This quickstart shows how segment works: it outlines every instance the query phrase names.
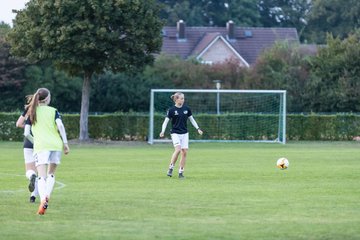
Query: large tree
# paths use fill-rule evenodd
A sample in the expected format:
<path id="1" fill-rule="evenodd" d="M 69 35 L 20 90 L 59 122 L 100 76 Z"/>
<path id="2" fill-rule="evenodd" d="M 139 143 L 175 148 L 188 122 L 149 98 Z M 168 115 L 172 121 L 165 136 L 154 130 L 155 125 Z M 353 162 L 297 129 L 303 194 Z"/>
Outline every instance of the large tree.
<path id="1" fill-rule="evenodd" d="M 161 36 L 162 22 L 158 16 L 160 7 L 155 0 L 140 1 L 135 0 L 30 0 L 24 10 L 18 11 L 12 31 L 9 35 L 13 54 L 19 56 L 24 57 L 32 61 L 51 60 L 56 67 L 71 74 L 81 73 L 84 77 L 82 91 L 82 95 L 79 140 L 88 140 L 88 116 L 91 85 L 91 79 L 94 73 L 100 73 L 107 70 L 116 72 L 132 71 L 154 61 L 153 53 L 159 52 L 161 47 Z"/>
<path id="2" fill-rule="evenodd" d="M 302 39 L 303 32 L 307 25 L 307 17 L 309 13 L 311 6 L 311 0 L 258 0 L 258 4 L 259 10 L 261 17 L 261 22 L 264 27 L 295 27 L 298 31 Z"/>

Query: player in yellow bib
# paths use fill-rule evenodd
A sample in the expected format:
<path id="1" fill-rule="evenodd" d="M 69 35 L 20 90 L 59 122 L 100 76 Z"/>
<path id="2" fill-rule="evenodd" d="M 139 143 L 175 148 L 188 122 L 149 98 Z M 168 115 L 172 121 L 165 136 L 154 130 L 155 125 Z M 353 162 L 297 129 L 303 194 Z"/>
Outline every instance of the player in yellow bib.
<path id="1" fill-rule="evenodd" d="M 51 99 L 50 91 L 45 88 L 41 88 L 30 98 L 32 99 L 28 107 L 28 119 L 26 123 L 24 133 L 27 138 L 34 143 L 34 156 L 38 174 L 38 190 L 41 200 L 41 202 L 38 210 L 38 214 L 43 215 L 48 207 L 48 203 L 55 183 L 55 170 L 60 163 L 62 151 L 66 154 L 68 154 L 70 150 L 68 144 L 64 125 L 63 124 L 59 113 L 55 108 L 48 106 Z M 29 134 L 31 129 L 33 137 Z"/>

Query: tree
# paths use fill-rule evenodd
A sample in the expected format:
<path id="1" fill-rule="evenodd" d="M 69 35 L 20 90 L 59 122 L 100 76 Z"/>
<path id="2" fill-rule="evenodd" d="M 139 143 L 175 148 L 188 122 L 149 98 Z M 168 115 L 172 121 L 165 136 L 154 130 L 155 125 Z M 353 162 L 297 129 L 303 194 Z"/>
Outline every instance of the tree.
<path id="1" fill-rule="evenodd" d="M 0 23 L 0 37 L 1 39 L 5 39 L 5 37 L 10 30 L 10 25 L 2 21 Z"/>
<path id="2" fill-rule="evenodd" d="M 187 25 L 192 26 L 207 26 L 203 18 L 203 10 L 199 2 L 192 3 L 192 1 L 167 1 L 159 0 L 159 2 L 164 2 L 164 7 L 161 13 L 161 18 L 163 18 L 168 26 L 175 26 L 178 20 L 182 19 L 186 21 Z"/>
<path id="3" fill-rule="evenodd" d="M 108 70 L 115 72 L 134 71 L 152 62 L 154 58 L 153 53 L 159 52 L 161 47 L 161 31 L 163 23 L 158 16 L 160 8 L 155 0 L 139 1 L 101 0 L 65 0 L 61 1 L 51 0 L 30 0 L 27 4 L 25 9 L 18 11 L 13 28 L 9 35 L 13 54 L 19 56 L 24 57 L 32 61 L 51 60 L 57 68 L 65 71 L 70 74 L 77 74 L 82 73 L 84 77 L 82 91 L 80 126 L 79 140 L 88 140 L 88 116 L 91 85 L 91 79 L 94 73 L 101 73 Z"/>
<path id="4" fill-rule="evenodd" d="M 10 26 L 4 23 L 0 23 L 0 90 L 1 94 L 0 103 L 0 111 L 14 111 L 13 106 L 16 106 L 20 108 L 23 104 L 23 98 L 17 93 L 22 92 L 25 82 L 25 74 L 26 62 L 23 61 L 10 56 L 10 45 L 5 38 L 10 30 Z"/>
<path id="5" fill-rule="evenodd" d="M 230 20 L 234 21 L 235 25 L 242 26 L 254 27 L 261 26 L 259 13 L 256 1 L 250 0 L 221 0 L 219 1 L 209 1 L 204 4 L 203 8 L 207 10 L 207 14 L 206 15 L 209 23 L 213 24 L 212 25 L 221 27 L 226 26 L 226 22 Z"/>
<path id="6" fill-rule="evenodd" d="M 313 82 L 311 88 L 308 88 L 307 92 L 312 95 L 311 110 L 325 112 L 360 112 L 360 34 L 354 34 L 343 40 L 342 41 L 339 37 L 335 38 L 330 34 L 327 38 L 327 46 L 320 49 L 317 56 L 312 61 L 312 74 Z"/>
<path id="7" fill-rule="evenodd" d="M 303 38 L 302 34 L 307 24 L 307 17 L 309 13 L 311 5 L 311 1 L 307 0 L 260 0 L 258 4 L 259 9 L 261 17 L 261 22 L 264 27 L 295 27 L 299 33 L 302 40 Z"/>
<path id="8" fill-rule="evenodd" d="M 70 77 L 62 71 L 59 71 L 54 68 L 50 62 L 45 62 L 35 65 L 31 65 L 26 68 L 25 72 L 26 82 L 24 86 L 24 94 L 27 95 L 31 94 L 35 90 L 41 87 L 46 87 L 51 91 L 52 103 L 63 112 L 77 112 L 80 107 L 81 99 L 81 93 L 82 81 L 81 77 Z"/>
<path id="9" fill-rule="evenodd" d="M 359 11 L 360 13 L 360 2 L 357 0 L 350 0 L 346 1 L 340 0 L 312 0 L 312 6 L 311 11 L 308 17 L 307 38 L 309 41 L 322 44 L 325 43 L 327 33 L 331 33 L 334 37 L 339 37 L 343 39 L 350 35 L 348 34 L 354 33 L 355 28 L 360 28 Z"/>
<path id="10" fill-rule="evenodd" d="M 306 88 L 308 82 L 310 71 L 310 67 L 308 63 L 308 59 L 298 45 L 287 42 L 277 42 L 272 48 L 268 49 L 259 57 L 246 78 L 246 82 L 249 89 L 275 89 L 273 90 L 282 89 L 287 90 L 287 108 L 289 112 L 300 112 L 304 111 Z"/>
<path id="11" fill-rule="evenodd" d="M 161 2 L 165 5 L 164 9 L 161 14 L 162 18 L 166 19 L 168 26 L 175 25 L 178 20 L 182 19 L 190 26 L 215 26 L 224 27 L 229 20 L 233 20 L 239 26 L 260 26 L 260 17 L 257 6 L 256 1 L 250 0 L 228 0 L 210 1 L 188 0 L 181 1 L 159 0 Z"/>

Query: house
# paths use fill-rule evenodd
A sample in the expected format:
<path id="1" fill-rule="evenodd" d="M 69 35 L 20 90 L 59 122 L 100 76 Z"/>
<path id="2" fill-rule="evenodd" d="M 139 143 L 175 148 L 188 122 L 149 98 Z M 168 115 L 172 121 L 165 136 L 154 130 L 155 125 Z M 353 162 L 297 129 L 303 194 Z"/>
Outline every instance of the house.
<path id="1" fill-rule="evenodd" d="M 282 41 L 286 40 L 291 42 L 300 43 L 296 28 L 269 28 L 247 27 L 236 27 L 233 21 L 228 21 L 226 27 L 186 27 L 184 20 L 179 20 L 176 27 L 164 27 L 162 32 L 163 38 L 163 43 L 161 53 L 171 55 L 177 55 L 184 59 L 193 57 L 205 63 L 210 64 L 219 63 L 232 58 L 239 60 L 240 65 L 248 67 L 254 63 L 263 50 L 272 46 L 277 41 Z"/>

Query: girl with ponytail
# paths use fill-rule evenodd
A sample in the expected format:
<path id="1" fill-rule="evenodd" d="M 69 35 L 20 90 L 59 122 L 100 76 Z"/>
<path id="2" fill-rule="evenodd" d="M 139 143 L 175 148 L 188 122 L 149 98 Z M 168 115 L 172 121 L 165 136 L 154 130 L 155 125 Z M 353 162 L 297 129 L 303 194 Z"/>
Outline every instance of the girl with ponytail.
<path id="1" fill-rule="evenodd" d="M 179 169 L 179 178 L 182 179 L 185 177 L 183 176 L 185 166 L 188 149 L 189 137 L 187 126 L 187 119 L 189 119 L 192 124 L 197 130 L 200 135 L 204 134 L 196 122 L 192 114 L 191 110 L 188 106 L 184 105 L 185 98 L 183 93 L 177 92 L 170 97 L 174 101 L 175 105 L 170 108 L 167 112 L 167 115 L 162 125 L 162 129 L 159 137 L 163 137 L 168 123 L 171 119 L 172 123 L 172 127 L 170 131 L 172 142 L 173 140 L 174 151 L 171 157 L 169 168 L 166 176 L 172 177 L 174 167 L 179 155 L 181 154 L 180 164 Z"/>
<path id="2" fill-rule="evenodd" d="M 28 119 L 26 122 L 24 133 L 27 138 L 34 143 L 34 156 L 38 174 L 38 190 L 41 200 L 41 202 L 37 212 L 39 215 L 43 215 L 48 207 L 49 200 L 55 183 L 55 171 L 61 160 L 62 150 L 66 154 L 68 154 L 70 150 L 68 144 L 65 129 L 59 113 L 55 108 L 48 106 L 51 100 L 50 91 L 45 88 L 41 88 L 36 91 L 36 93 L 28 98 L 31 100 L 27 107 L 28 109 Z M 31 129 L 33 136 L 29 133 Z"/>

